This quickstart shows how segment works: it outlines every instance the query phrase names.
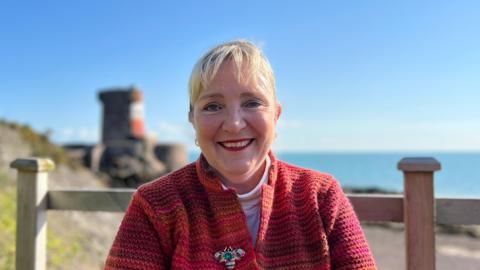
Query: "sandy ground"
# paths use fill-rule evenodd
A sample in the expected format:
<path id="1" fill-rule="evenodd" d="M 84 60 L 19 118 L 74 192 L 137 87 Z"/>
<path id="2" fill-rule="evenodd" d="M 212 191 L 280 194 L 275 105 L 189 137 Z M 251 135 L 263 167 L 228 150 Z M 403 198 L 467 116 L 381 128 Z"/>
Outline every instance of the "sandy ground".
<path id="1" fill-rule="evenodd" d="M 436 270 L 458 269 L 465 270 L 480 270 L 480 239 L 462 235 L 436 234 Z M 366 235 L 378 266 L 379 270 L 405 270 L 405 247 L 404 234 L 403 230 L 367 225 L 364 229 Z"/>
<path id="2" fill-rule="evenodd" d="M 82 238 L 81 245 L 91 252 L 82 253 L 80 258 L 75 258 L 66 265 L 57 269 L 74 269 L 70 266 L 75 265 L 75 269 L 103 269 L 103 263 L 114 238 L 123 213 L 99 213 L 69 212 L 67 213 L 49 213 L 49 215 L 60 215 L 63 221 L 68 220 L 66 228 L 67 231 L 71 230 L 76 231 L 71 227 L 82 228 Z M 474 238 L 466 235 L 458 234 L 436 234 L 436 270 L 456 269 L 460 270 L 480 270 L 480 238 Z M 382 226 L 363 225 L 363 228 L 378 266 L 379 270 L 405 270 L 405 250 L 404 231 L 400 228 L 390 228 Z M 91 228 L 87 231 L 85 228 Z"/>
<path id="3" fill-rule="evenodd" d="M 476 238 L 460 234 L 444 234 L 438 233 L 436 236 L 436 270 L 449 270 L 453 269 L 464 270 L 480 270 L 480 238 Z M 404 232 L 402 228 L 391 228 L 380 226 L 364 225 L 363 227 L 378 266 L 379 270 L 405 270 L 405 249 Z M 114 233 L 110 232 L 104 231 L 104 240 L 108 246 L 113 242 Z M 113 223 L 119 222 L 121 214 L 110 214 L 115 221 Z M 106 256 L 106 252 L 102 254 Z"/>

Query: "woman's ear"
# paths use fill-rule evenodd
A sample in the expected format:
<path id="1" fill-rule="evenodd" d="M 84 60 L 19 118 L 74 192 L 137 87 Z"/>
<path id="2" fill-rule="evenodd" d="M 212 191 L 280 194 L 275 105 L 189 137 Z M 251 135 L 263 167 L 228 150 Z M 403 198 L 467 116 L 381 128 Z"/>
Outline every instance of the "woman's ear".
<path id="1" fill-rule="evenodd" d="M 188 121 L 193 125 L 191 126 L 195 127 L 194 122 L 193 115 L 193 111 L 191 107 L 188 114 Z"/>
<path id="2" fill-rule="evenodd" d="M 188 120 L 194 127 L 194 122 L 193 111 L 194 109 L 192 104 L 190 101 L 189 108 L 188 116 Z"/>
<path id="3" fill-rule="evenodd" d="M 277 101 L 276 104 L 275 120 L 275 122 L 278 121 L 278 120 L 280 116 L 282 111 L 282 107 L 281 103 Z"/>

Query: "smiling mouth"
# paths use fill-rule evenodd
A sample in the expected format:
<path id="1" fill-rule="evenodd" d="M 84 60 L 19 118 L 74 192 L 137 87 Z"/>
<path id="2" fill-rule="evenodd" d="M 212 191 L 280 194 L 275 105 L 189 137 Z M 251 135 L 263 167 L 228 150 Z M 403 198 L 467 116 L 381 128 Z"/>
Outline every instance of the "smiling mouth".
<path id="1" fill-rule="evenodd" d="M 219 142 L 217 143 L 220 145 L 225 149 L 229 151 L 240 151 L 244 149 L 250 145 L 254 140 L 255 139 L 245 139 L 241 140 L 234 140 Z"/>

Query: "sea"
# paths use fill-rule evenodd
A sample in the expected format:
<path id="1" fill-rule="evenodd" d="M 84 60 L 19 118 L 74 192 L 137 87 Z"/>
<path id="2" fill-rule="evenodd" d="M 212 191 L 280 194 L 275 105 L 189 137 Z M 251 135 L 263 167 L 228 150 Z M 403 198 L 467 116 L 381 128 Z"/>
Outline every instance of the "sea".
<path id="1" fill-rule="evenodd" d="M 480 198 L 480 152 L 416 153 L 361 153 L 335 152 L 331 153 L 317 152 L 279 152 L 274 154 L 279 159 L 295 165 L 331 174 L 339 181 L 342 187 L 357 188 L 363 189 L 368 188 L 376 188 L 387 191 L 394 192 L 403 192 L 403 173 L 397 169 L 397 165 L 400 160 L 405 157 L 433 157 L 441 163 L 442 169 L 434 173 L 434 188 L 436 197 Z M 189 156 L 190 161 L 195 161 L 200 154 L 191 152 Z"/>

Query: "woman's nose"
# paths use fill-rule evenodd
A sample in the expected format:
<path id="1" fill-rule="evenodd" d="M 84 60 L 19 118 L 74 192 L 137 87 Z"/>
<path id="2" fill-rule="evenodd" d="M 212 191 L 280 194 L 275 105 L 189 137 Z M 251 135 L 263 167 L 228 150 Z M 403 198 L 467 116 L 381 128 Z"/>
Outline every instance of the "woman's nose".
<path id="1" fill-rule="evenodd" d="M 230 133 L 237 133 L 241 131 L 242 129 L 246 127 L 246 122 L 242 113 L 241 110 L 236 109 L 234 110 L 228 111 L 225 119 L 222 126 L 223 130 Z"/>

